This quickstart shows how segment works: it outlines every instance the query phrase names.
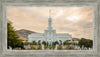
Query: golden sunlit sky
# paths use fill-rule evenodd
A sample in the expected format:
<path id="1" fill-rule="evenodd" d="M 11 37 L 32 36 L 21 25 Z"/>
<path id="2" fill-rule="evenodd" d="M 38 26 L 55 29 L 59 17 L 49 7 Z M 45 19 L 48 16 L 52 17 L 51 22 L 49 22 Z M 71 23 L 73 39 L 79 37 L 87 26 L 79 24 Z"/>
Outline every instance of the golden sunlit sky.
<path id="1" fill-rule="evenodd" d="M 57 33 L 67 33 L 72 34 L 72 37 L 75 38 L 83 38 L 92 39 L 93 37 L 93 9 L 90 7 L 8 7 L 7 10 L 7 19 L 11 21 L 12 23 L 12 24 L 16 30 L 24 29 L 40 33 L 43 33 L 46 28 L 47 30 L 48 25 L 49 11 L 49 9 L 51 9 L 51 13 L 52 23 L 53 29 L 55 29 Z"/>

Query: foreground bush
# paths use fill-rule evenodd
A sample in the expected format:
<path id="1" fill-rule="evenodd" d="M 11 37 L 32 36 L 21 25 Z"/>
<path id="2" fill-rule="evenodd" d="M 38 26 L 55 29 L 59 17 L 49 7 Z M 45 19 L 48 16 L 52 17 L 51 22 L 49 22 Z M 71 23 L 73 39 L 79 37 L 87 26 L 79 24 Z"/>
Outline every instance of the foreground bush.
<path id="1" fill-rule="evenodd" d="M 60 50 L 64 49 L 63 48 L 63 46 L 59 45 L 57 49 Z"/>
<path id="2" fill-rule="evenodd" d="M 42 47 L 40 46 L 36 48 L 38 49 L 36 50 L 42 50 Z"/>

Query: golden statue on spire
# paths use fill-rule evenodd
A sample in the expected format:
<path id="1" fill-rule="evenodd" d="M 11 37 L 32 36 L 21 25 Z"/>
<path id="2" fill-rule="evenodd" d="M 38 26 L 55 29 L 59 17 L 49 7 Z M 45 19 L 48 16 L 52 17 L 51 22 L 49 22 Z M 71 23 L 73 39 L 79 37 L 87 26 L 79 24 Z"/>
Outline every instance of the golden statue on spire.
<path id="1" fill-rule="evenodd" d="M 51 17 L 51 9 L 49 9 L 49 17 Z"/>
<path id="2" fill-rule="evenodd" d="M 49 9 L 49 13 L 51 13 L 51 9 Z"/>

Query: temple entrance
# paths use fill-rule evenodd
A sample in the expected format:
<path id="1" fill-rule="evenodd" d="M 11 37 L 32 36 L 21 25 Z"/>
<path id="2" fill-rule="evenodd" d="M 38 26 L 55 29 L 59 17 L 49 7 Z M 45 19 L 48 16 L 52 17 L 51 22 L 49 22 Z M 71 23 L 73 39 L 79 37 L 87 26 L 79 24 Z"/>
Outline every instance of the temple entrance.
<path id="1" fill-rule="evenodd" d="M 52 41 L 53 40 L 49 39 L 46 41 L 48 42 L 48 46 L 52 46 Z"/>

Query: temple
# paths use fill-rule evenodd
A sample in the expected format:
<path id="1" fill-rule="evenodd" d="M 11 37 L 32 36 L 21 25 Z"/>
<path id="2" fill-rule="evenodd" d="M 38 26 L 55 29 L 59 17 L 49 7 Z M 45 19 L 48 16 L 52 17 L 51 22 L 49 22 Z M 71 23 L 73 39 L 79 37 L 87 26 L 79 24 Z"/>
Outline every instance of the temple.
<path id="1" fill-rule="evenodd" d="M 45 32 L 43 33 L 33 33 L 28 35 L 28 41 L 30 42 L 34 41 L 38 42 L 40 39 L 41 43 L 42 41 L 46 41 L 46 42 L 50 44 L 48 45 L 53 45 L 51 44 L 55 41 L 59 41 L 58 42 L 62 41 L 62 43 L 67 40 L 73 41 L 72 40 L 72 35 L 67 33 L 56 33 L 56 30 L 53 29 L 52 24 L 52 19 L 50 15 L 51 9 L 49 12 L 48 25 L 47 29 L 43 31 Z"/>

